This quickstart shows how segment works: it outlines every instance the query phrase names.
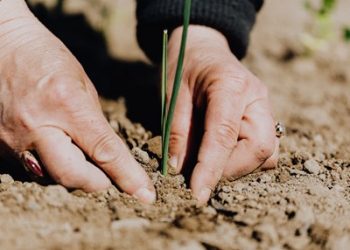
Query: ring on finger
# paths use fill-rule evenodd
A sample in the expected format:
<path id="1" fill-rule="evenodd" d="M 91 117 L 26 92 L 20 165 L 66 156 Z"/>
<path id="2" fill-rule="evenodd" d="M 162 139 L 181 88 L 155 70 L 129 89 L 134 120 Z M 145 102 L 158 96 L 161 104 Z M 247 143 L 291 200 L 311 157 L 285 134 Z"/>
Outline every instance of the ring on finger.
<path id="1" fill-rule="evenodd" d="M 280 138 L 286 135 L 286 129 L 284 125 L 280 122 L 277 122 L 275 126 L 276 136 L 278 138 Z"/>

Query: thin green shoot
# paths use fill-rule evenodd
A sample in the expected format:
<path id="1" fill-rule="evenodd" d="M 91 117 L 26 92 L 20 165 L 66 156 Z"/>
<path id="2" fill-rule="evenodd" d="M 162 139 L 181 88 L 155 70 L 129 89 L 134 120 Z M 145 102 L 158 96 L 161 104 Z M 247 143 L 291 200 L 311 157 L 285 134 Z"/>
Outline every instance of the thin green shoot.
<path id="1" fill-rule="evenodd" d="M 322 1 L 320 7 L 318 8 L 313 6 L 310 0 L 306 0 L 304 3 L 305 9 L 312 13 L 312 14 L 316 16 L 316 18 L 321 18 L 327 16 L 331 16 L 336 6 L 337 0 L 320 0 Z"/>
<path id="2" fill-rule="evenodd" d="M 323 0 L 323 2 L 321 8 L 319 10 L 319 15 L 323 15 L 330 16 L 333 11 L 336 5 L 336 0 Z"/>
<path id="3" fill-rule="evenodd" d="M 350 27 L 345 27 L 343 31 L 344 37 L 344 41 L 346 42 L 350 42 Z"/>
<path id="4" fill-rule="evenodd" d="M 167 83 L 168 67 L 167 63 L 168 57 L 167 53 L 168 45 L 168 31 L 164 29 L 163 34 L 163 46 L 162 61 L 162 65 L 161 94 L 161 121 L 161 125 L 162 137 L 163 141 L 165 137 L 165 131 L 166 111 L 166 95 Z M 164 142 L 161 143 L 164 144 Z"/>
<path id="5" fill-rule="evenodd" d="M 302 42 L 305 47 L 309 52 L 313 52 L 325 49 L 328 45 L 329 41 L 335 36 L 334 31 L 334 24 L 332 18 L 332 14 L 334 13 L 337 2 L 337 0 L 320 0 L 320 5 L 317 7 L 312 4 L 310 0 L 305 0 L 304 5 L 305 8 L 312 17 L 313 21 L 311 29 L 309 32 L 304 34 L 302 38 Z"/>
<path id="6" fill-rule="evenodd" d="M 171 126 L 174 116 L 174 112 L 179 91 L 183 73 L 183 68 L 185 53 L 186 46 L 187 42 L 188 28 L 190 20 L 191 4 L 191 0 L 185 0 L 184 7 L 184 16 L 182 36 L 180 50 L 178 58 L 177 67 L 175 76 L 174 81 L 172 93 L 171 97 L 168 111 L 166 117 L 165 127 L 162 151 L 163 152 L 162 156 L 162 172 L 165 177 L 168 172 L 168 158 L 169 148 L 170 132 Z"/>

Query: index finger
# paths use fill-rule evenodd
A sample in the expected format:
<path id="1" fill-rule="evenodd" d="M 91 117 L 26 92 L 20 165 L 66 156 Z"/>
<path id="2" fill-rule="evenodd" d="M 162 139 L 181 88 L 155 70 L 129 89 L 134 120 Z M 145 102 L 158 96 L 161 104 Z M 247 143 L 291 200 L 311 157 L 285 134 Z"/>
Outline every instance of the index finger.
<path id="1" fill-rule="evenodd" d="M 81 114 L 70 135 L 77 144 L 101 169 L 105 171 L 118 186 L 128 193 L 135 196 L 144 202 L 149 203 L 155 201 L 156 196 L 154 187 L 146 172 L 135 160 L 124 143 L 114 132 L 101 112 L 95 112 L 89 112 L 86 114 Z"/>
<path id="2" fill-rule="evenodd" d="M 228 94 L 236 92 L 228 91 L 223 89 L 215 92 L 211 97 L 209 94 L 207 102 L 208 104 L 205 119 L 205 125 L 204 132 L 198 156 L 198 160 L 193 172 L 191 180 L 191 187 L 194 194 L 197 198 L 200 204 L 207 202 L 210 196 L 211 192 L 215 187 L 219 181 L 223 173 L 224 168 L 237 142 L 239 130 L 240 130 L 240 122 L 243 116 L 244 108 L 241 95 L 237 94 L 232 95 Z"/>

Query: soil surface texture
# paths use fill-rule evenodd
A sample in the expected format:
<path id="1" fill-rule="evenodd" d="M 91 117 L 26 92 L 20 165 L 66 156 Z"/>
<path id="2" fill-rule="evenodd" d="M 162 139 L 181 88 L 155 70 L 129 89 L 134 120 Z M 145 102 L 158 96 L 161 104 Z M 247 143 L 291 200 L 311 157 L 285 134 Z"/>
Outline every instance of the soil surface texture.
<path id="1" fill-rule="evenodd" d="M 182 176 L 169 176 L 165 178 L 159 174 L 160 138 L 145 129 L 141 124 L 131 122 L 127 117 L 127 106 L 122 98 L 117 101 L 101 100 L 104 112 L 114 130 L 121 136 L 135 157 L 149 173 L 157 189 L 158 199 L 154 205 L 144 205 L 114 187 L 104 192 L 88 194 L 78 190 L 70 191 L 59 185 L 43 186 L 31 181 L 24 182 L 8 174 L 0 175 L 0 249 L 106 249 L 228 249 L 350 249 L 350 69 L 350 44 L 336 38 L 329 42 L 329 47 L 305 56 L 301 44 L 301 37 L 312 21 L 303 8 L 302 1 L 268 0 L 259 16 L 252 37 L 252 43 L 244 64 L 268 85 L 277 120 L 283 121 L 287 128 L 287 135 L 281 141 L 278 169 L 255 173 L 235 181 L 222 181 L 214 192 L 208 206 L 197 206 Z M 336 30 L 346 23 L 350 8 L 350 1 L 344 0 L 339 2 L 335 16 Z"/>

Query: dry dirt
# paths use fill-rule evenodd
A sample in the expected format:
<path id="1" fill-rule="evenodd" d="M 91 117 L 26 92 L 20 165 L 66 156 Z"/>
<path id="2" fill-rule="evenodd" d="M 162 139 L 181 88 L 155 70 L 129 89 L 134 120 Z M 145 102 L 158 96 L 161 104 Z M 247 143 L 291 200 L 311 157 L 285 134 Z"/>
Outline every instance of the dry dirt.
<path id="1" fill-rule="evenodd" d="M 88 194 L 78 191 L 69 191 L 58 185 L 42 186 L 32 182 L 21 182 L 4 173 L 0 178 L 0 249 L 173 249 L 350 249 L 350 91 L 350 45 L 335 39 L 328 50 L 309 56 L 300 55 L 299 36 L 310 21 L 303 11 L 301 1 L 269 0 L 262 11 L 252 38 L 252 45 L 245 64 L 269 86 L 276 117 L 286 124 L 288 134 L 281 142 L 281 152 L 278 169 L 266 172 L 256 173 L 236 181 L 220 183 L 207 207 L 197 207 L 181 176 L 163 178 L 156 170 L 158 166 L 157 140 L 139 124 L 133 124 L 126 117 L 126 109 L 123 101 L 103 101 L 104 110 L 112 126 L 130 147 L 137 160 L 147 169 L 157 188 L 158 199 L 155 205 L 142 205 L 132 198 L 114 188 L 102 193 Z M 346 21 L 350 4 L 342 0 L 336 15 L 337 27 Z"/>

